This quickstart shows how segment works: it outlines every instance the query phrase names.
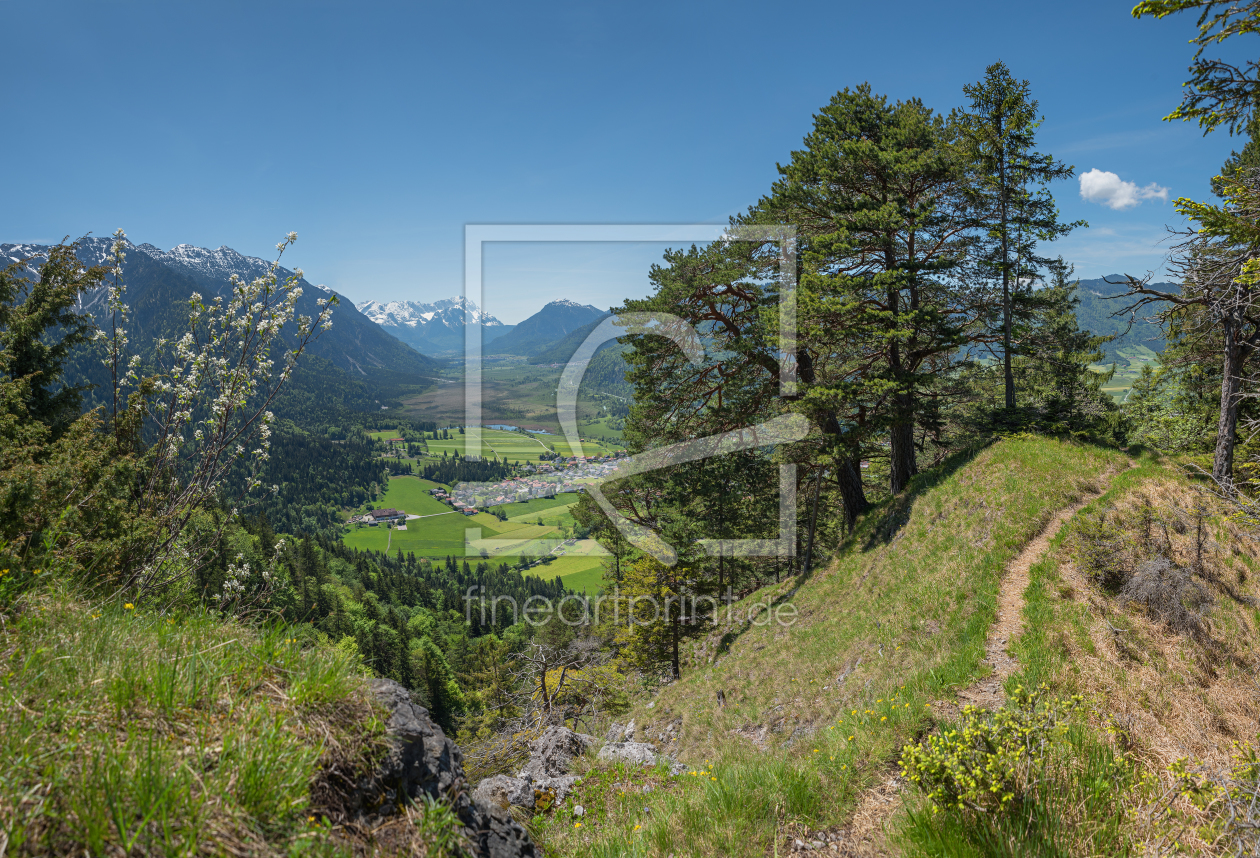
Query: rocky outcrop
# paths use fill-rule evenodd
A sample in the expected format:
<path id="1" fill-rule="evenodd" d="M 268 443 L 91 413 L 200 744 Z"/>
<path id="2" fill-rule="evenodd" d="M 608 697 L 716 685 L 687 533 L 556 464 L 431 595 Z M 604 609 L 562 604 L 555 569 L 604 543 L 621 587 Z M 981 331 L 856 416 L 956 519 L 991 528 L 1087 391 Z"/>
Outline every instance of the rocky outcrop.
<path id="1" fill-rule="evenodd" d="M 530 759 L 517 778 L 529 786 L 534 800 L 530 807 L 540 809 L 562 802 L 580 778 L 571 773 L 574 760 L 599 742 L 594 737 L 559 726 L 549 727 L 540 737 L 530 742 Z"/>
<path id="2" fill-rule="evenodd" d="M 570 773 L 573 761 L 599 742 L 592 736 L 579 733 L 564 727 L 551 726 L 540 737 L 530 742 L 530 759 L 518 777 L 529 780 L 549 777 L 563 776 Z"/>
<path id="3" fill-rule="evenodd" d="M 604 739 L 605 743 L 632 742 L 636 740 L 636 723 L 632 718 L 626 725 L 622 725 L 616 721 L 611 724 L 606 732 Z"/>
<path id="4" fill-rule="evenodd" d="M 477 801 L 505 809 L 514 806 L 540 811 L 562 802 L 581 778 L 572 773 L 574 760 L 600 743 L 594 737 L 553 725 L 529 744 L 531 757 L 516 778 L 500 775 L 485 779 L 478 784 L 474 797 Z M 671 774 L 681 774 L 687 767 L 670 756 L 660 753 L 655 745 L 633 741 L 636 726 L 632 720 L 628 725 L 612 724 L 606 734 L 605 741 L 597 756 L 599 760 L 637 766 L 655 766 L 661 763 L 668 764 Z"/>
<path id="5" fill-rule="evenodd" d="M 598 754 L 598 759 L 602 761 L 624 763 L 629 765 L 654 766 L 662 762 L 668 765 L 672 774 L 679 774 L 686 770 L 686 766 L 671 757 L 659 754 L 655 746 L 648 743 L 634 742 L 613 742 L 605 745 Z"/>
<path id="6" fill-rule="evenodd" d="M 505 809 L 516 806 L 531 810 L 535 808 L 534 790 L 528 782 L 522 779 L 503 775 L 498 775 L 481 780 L 473 794 L 474 801 L 496 805 Z"/>
<path id="7" fill-rule="evenodd" d="M 392 680 L 376 679 L 369 684 L 373 696 L 386 710 L 390 750 L 373 775 L 361 782 L 355 797 L 360 814 L 366 816 L 389 816 L 405 803 L 426 795 L 448 801 L 462 824 L 470 847 L 479 858 L 534 858 L 539 854 L 523 827 L 512 818 L 504 806 L 471 794 L 462 766 L 462 754 L 458 748 L 429 717 L 427 710 L 413 703 L 406 689 Z"/>

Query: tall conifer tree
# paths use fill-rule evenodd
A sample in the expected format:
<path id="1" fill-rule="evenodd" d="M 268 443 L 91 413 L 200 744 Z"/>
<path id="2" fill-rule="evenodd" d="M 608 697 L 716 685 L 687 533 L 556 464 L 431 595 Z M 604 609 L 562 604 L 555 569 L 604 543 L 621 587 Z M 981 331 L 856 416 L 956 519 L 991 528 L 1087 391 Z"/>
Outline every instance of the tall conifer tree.
<path id="1" fill-rule="evenodd" d="M 981 273 L 1001 284 L 1000 337 L 1004 368 L 1005 407 L 1010 412 L 1017 408 L 1013 361 L 1018 349 L 1018 326 L 1027 314 L 1022 307 L 1034 281 L 1052 260 L 1036 255 L 1037 242 L 1055 239 L 1084 222 L 1064 224 L 1058 220 L 1057 208 L 1047 186 L 1051 181 L 1073 177 L 1073 168 L 1035 151 L 1035 132 L 1040 122 L 1037 116 L 1037 102 L 1031 98 L 1029 81 L 1016 81 L 1002 61 L 989 65 L 983 81 L 963 87 L 971 102 L 970 112 L 958 114 L 964 150 L 974 170 L 971 189 L 980 236 L 977 259 Z"/>

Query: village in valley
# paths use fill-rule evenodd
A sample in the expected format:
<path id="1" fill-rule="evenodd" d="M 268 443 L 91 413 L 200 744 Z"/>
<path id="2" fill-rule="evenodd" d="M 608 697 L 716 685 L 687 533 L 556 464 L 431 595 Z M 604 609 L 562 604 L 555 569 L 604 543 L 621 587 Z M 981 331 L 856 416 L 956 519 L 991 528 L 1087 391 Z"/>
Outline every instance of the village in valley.
<path id="1" fill-rule="evenodd" d="M 553 498 L 560 494 L 586 492 L 586 485 L 613 479 L 620 460 L 626 456 L 623 450 L 605 456 L 593 457 L 576 456 L 522 467 L 523 476 L 493 482 L 461 482 L 449 489 L 437 484 L 427 494 L 464 515 L 473 516 L 480 510 L 488 512 L 490 508 L 513 503 L 525 503 L 532 499 Z M 404 522 L 427 517 L 397 508 L 374 508 L 349 517 L 349 523 L 374 527 L 384 524 L 395 524 L 405 528 Z"/>
<path id="2" fill-rule="evenodd" d="M 535 574 L 561 579 L 565 587 L 579 591 L 599 586 L 604 551 L 572 515 L 571 508 L 591 485 L 614 479 L 627 454 L 620 444 L 583 439 L 580 448 L 551 438 L 545 446 L 526 431 L 495 426 L 482 428 L 483 459 L 500 465 L 501 480 L 443 482 L 433 465 L 463 458 L 464 439 L 459 427 L 418 432 L 385 430 L 371 433 L 377 459 L 387 467 L 376 498 L 347 513 L 343 542 L 354 548 L 409 554 L 435 561 L 448 557 L 467 557 L 527 569 L 542 566 Z"/>
<path id="3" fill-rule="evenodd" d="M 449 500 L 456 510 L 473 510 L 533 499 L 553 497 L 559 493 L 584 492 L 586 484 L 612 479 L 617 467 L 617 460 L 623 457 L 624 452 L 601 457 L 574 457 L 522 468 L 526 476 L 493 483 L 459 483 L 449 494 L 439 489 L 431 490 L 431 494 L 443 501 Z"/>

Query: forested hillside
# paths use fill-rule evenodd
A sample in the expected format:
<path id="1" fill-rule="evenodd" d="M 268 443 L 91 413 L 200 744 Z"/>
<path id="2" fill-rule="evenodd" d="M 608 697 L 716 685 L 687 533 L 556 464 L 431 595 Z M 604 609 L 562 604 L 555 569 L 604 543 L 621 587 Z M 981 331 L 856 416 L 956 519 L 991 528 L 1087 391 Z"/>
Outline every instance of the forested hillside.
<path id="1" fill-rule="evenodd" d="M 1124 276 L 1116 274 L 1101 278 L 1079 281 L 1078 295 L 1080 302 L 1075 311 L 1080 327 L 1100 335 L 1116 336 L 1102 345 L 1107 361 L 1117 360 L 1119 349 L 1126 347 L 1143 347 L 1155 353 L 1163 352 L 1165 344 L 1165 336 L 1156 316 L 1164 307 L 1162 302 L 1146 306 L 1136 313 L 1123 312 L 1131 303 L 1119 299 L 1126 293 Z M 1172 283 L 1152 283 L 1152 288 L 1173 292 L 1179 291 L 1177 285 Z"/>

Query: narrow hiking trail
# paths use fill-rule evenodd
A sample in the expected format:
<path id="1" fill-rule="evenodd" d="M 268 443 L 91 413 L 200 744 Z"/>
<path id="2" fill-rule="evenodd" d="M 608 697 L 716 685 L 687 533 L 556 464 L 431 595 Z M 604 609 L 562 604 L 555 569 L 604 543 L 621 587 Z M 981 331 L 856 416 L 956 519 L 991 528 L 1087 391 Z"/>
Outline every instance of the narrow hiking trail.
<path id="1" fill-rule="evenodd" d="M 954 700 L 935 700 L 930 705 L 937 718 L 957 720 L 963 707 L 970 705 L 989 709 L 997 709 L 1005 702 L 1004 683 L 1019 667 L 1017 660 L 1006 649 L 1023 631 L 1024 596 L 1030 582 L 1030 569 L 1048 552 L 1051 543 L 1065 524 L 1084 508 L 1105 493 L 1117 472 L 1110 469 L 1102 475 L 1103 488 L 1083 496 L 1074 503 L 1060 510 L 1047 524 L 1006 566 L 999 585 L 996 617 L 987 637 L 983 662 L 992 668 L 991 674 L 958 691 Z M 886 856 L 891 854 L 885 839 L 885 825 L 899 805 L 904 782 L 898 773 L 893 773 L 860 797 L 853 819 L 848 828 L 847 852 L 842 848 L 840 854 L 854 856 Z M 1127 466 L 1134 467 L 1137 463 L 1130 461 Z"/>
<path id="2" fill-rule="evenodd" d="M 1022 633 L 1024 597 L 1030 582 L 1030 570 L 1048 551 L 1051 543 L 1064 525 L 1085 507 L 1103 494 L 1103 490 L 1083 497 L 1074 504 L 1059 511 L 1046 527 L 1008 564 L 1000 584 L 996 618 L 986 639 L 986 653 L 982 663 L 992 666 L 992 674 L 957 692 L 956 703 L 933 702 L 938 715 L 954 718 L 961 714 L 961 708 L 968 705 L 992 709 L 1000 707 L 1006 700 L 1002 685 L 1018 668 L 1018 662 L 1007 650 L 1008 645 Z M 1104 476 L 1109 483 L 1115 472 L 1110 472 Z"/>

